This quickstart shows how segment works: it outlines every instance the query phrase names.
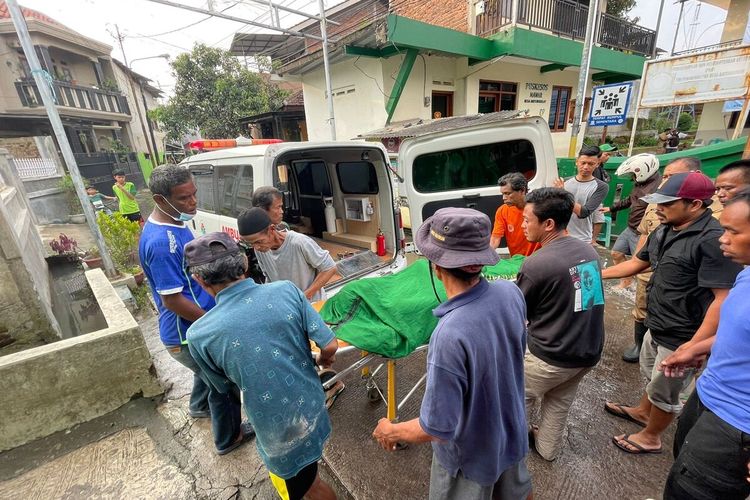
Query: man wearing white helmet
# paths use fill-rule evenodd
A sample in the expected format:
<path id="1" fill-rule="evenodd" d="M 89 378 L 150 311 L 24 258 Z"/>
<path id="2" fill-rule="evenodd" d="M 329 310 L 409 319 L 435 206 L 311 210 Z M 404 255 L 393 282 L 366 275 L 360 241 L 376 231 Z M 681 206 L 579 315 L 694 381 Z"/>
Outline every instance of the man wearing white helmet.
<path id="1" fill-rule="evenodd" d="M 621 210 L 630 209 L 625 230 L 620 234 L 612 248 L 612 257 L 615 265 L 623 262 L 635 253 L 639 238 L 638 227 L 645 212 L 647 205 L 641 198 L 655 192 L 661 181 L 661 176 L 659 172 L 659 161 L 653 154 L 643 153 L 631 157 L 621 164 L 615 173 L 619 177 L 630 177 L 635 183 L 629 196 L 615 203 L 610 207 L 604 208 L 604 212 L 615 213 Z M 632 278 L 621 279 L 620 287 L 625 288 L 632 284 Z"/>

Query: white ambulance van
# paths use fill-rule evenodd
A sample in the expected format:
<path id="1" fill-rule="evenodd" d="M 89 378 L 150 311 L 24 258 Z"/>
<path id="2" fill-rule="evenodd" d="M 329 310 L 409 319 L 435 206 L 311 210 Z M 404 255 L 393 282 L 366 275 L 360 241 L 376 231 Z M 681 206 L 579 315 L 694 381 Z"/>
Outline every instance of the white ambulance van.
<path id="1" fill-rule="evenodd" d="M 193 173 L 198 190 L 198 214 L 188 225 L 197 236 L 214 231 L 224 231 L 238 238 L 237 218 L 242 211 L 250 207 L 252 191 L 261 186 L 274 186 L 284 194 L 284 219 L 293 230 L 308 234 L 337 261 L 338 273 L 326 287 L 327 296 L 333 295 L 344 283 L 364 277 L 383 276 L 397 272 L 406 266 L 403 236 L 391 178 L 393 173 L 385 147 L 379 142 L 347 141 L 343 142 L 309 142 L 264 144 L 221 149 L 189 156 L 181 163 Z M 539 117 L 515 119 L 515 115 L 503 112 L 477 116 L 476 123 L 466 116 L 467 126 L 445 130 L 424 130 L 403 141 L 399 151 L 399 194 L 408 198 L 413 228 L 418 228 L 422 221 L 440 208 L 450 206 L 470 207 L 484 212 L 492 219 L 502 200 L 497 183 L 499 177 L 510 172 L 522 172 L 530 180 L 531 188 L 551 185 L 557 171 L 551 137 L 546 121 Z M 386 256 L 376 256 L 378 234 L 381 230 L 385 238 Z"/>

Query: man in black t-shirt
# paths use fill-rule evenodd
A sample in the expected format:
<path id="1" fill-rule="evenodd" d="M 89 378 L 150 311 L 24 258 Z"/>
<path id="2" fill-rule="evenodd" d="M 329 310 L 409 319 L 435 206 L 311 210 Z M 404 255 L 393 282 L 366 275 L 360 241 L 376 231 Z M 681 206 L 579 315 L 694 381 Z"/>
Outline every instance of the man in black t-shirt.
<path id="1" fill-rule="evenodd" d="M 560 452 L 568 413 L 581 380 L 599 361 L 603 346 L 604 323 L 603 319 L 604 299 L 599 258 L 595 249 L 588 243 L 566 234 L 566 228 L 573 212 L 574 198 L 568 191 L 555 188 L 540 188 L 527 195 L 522 226 L 528 241 L 541 243 L 542 247 L 525 260 L 517 277 L 517 284 L 524 295 L 527 307 L 528 327 L 528 351 L 525 357 L 524 365 L 527 418 L 531 421 L 536 401 L 541 402 L 541 417 L 538 426 L 531 426 L 533 447 L 545 460 L 554 460 Z"/>
<path id="2" fill-rule="evenodd" d="M 657 368 L 661 361 L 699 333 L 715 332 L 718 324 L 719 310 L 741 267 L 723 255 L 718 240 L 724 231 L 708 209 L 715 189 L 710 179 L 700 172 L 674 174 L 653 194 L 643 197 L 644 202 L 657 204 L 657 215 L 662 224 L 650 234 L 644 248 L 630 260 L 604 270 L 603 278 L 621 278 L 635 275 L 651 267 L 654 272 L 648 284 L 648 296 L 646 325 L 648 329 L 641 348 L 640 359 L 641 372 L 649 382 L 637 407 L 607 402 L 604 409 L 609 413 L 641 425 L 645 428 L 638 433 L 615 436 L 612 442 L 625 452 L 636 454 L 661 452 L 661 435 L 683 407 L 678 395 L 692 382 L 694 370 L 686 370 L 681 377 L 666 377 Z"/>

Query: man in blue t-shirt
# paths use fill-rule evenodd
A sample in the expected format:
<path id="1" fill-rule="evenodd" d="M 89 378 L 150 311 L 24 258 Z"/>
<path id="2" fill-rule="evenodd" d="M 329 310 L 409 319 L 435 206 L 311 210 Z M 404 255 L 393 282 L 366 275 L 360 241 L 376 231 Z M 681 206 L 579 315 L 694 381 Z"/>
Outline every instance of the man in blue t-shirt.
<path id="1" fill-rule="evenodd" d="M 189 243 L 185 249 L 186 262 L 192 275 L 210 295 L 216 297 L 217 305 L 194 323 L 188 331 L 190 350 L 214 391 L 226 392 L 235 385 L 241 388 L 247 415 L 257 432 L 256 446 L 260 455 L 270 472 L 272 482 L 282 498 L 292 500 L 310 498 L 335 500 L 335 493 L 318 477 L 317 464 L 332 427 L 324 403 L 325 398 L 310 350 L 309 339 L 322 348 L 317 363 L 326 368 L 333 364 L 338 344 L 334 335 L 298 288 L 288 280 L 259 285 L 244 276 L 249 262 L 234 240 L 228 234 L 215 232 L 201 237 Z"/>
<path id="2" fill-rule="evenodd" d="M 525 462 L 528 446 L 524 398 L 524 364 L 526 309 L 523 296 L 516 286 L 506 281 L 487 282 L 480 274 L 483 266 L 497 264 L 498 256 L 490 245 L 491 222 L 487 216 L 475 210 L 462 208 L 445 208 L 439 210 L 422 224 L 414 239 L 419 251 L 429 259 L 437 277 L 444 286 L 448 299 L 433 311 L 439 320 L 430 340 L 427 363 L 427 381 L 419 418 L 396 424 L 382 418 L 372 434 L 384 449 L 391 451 L 398 442 L 432 442 L 433 454 L 430 482 L 430 499 L 459 498 L 465 500 L 500 498 L 525 499 L 531 492 L 531 481 Z"/>
<path id="3" fill-rule="evenodd" d="M 747 298 L 750 294 L 750 268 L 745 268 L 738 276 L 734 285 L 721 307 L 718 328 L 714 336 L 710 332 L 698 333 L 673 354 L 662 361 L 660 368 L 666 376 L 680 376 L 685 370 L 700 366 L 710 351 L 708 363 L 682 413 L 675 436 L 674 445 L 675 461 L 665 485 L 664 499 L 713 498 L 725 500 L 744 499 L 750 495 L 750 478 L 746 479 L 750 465 L 750 309 Z M 725 231 L 719 240 L 723 254 L 739 264 L 750 265 L 750 190 L 744 190 L 727 202 L 719 220 Z"/>
<path id="4" fill-rule="evenodd" d="M 225 395 L 211 391 L 202 378 L 200 370 L 188 350 L 186 333 L 189 326 L 215 305 L 214 299 L 207 293 L 187 274 L 183 260 L 183 247 L 194 238 L 185 223 L 196 214 L 196 188 L 188 169 L 175 165 L 156 168 L 152 173 L 149 184 L 156 205 L 143 229 L 139 245 L 139 257 L 158 309 L 160 338 L 172 357 L 195 373 L 188 411 L 193 418 L 211 418 L 214 441 L 218 453 L 224 455 L 252 436 L 251 429 L 240 427 L 241 411 L 238 396 L 233 400 Z"/>

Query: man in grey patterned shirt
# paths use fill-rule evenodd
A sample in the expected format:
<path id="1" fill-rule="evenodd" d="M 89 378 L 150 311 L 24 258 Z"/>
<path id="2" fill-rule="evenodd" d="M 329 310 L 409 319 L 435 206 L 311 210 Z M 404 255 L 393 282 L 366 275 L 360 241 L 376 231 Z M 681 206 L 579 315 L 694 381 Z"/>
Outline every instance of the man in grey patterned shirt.
<path id="1" fill-rule="evenodd" d="M 588 242 L 592 242 L 593 234 L 593 220 L 595 212 L 602 203 L 609 190 L 609 185 L 593 176 L 593 172 L 599 165 L 600 150 L 598 146 L 582 146 L 576 161 L 577 175 L 565 181 L 559 177 L 554 183 L 554 187 L 565 189 L 573 195 L 575 202 L 572 215 L 568 225 L 568 233 L 575 238 Z"/>

